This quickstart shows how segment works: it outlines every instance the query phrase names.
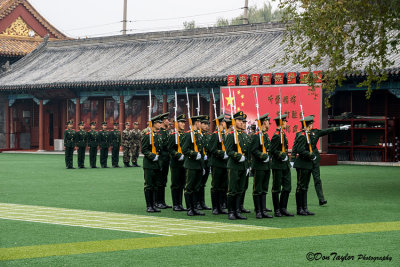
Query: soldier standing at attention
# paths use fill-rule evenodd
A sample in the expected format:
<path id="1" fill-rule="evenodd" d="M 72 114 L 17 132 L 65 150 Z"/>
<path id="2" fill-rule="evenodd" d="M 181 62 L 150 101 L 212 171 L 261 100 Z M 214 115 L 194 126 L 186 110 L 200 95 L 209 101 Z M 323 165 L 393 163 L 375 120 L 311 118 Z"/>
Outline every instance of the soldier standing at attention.
<path id="1" fill-rule="evenodd" d="M 144 155 L 143 163 L 144 177 L 144 191 L 147 209 L 146 211 L 150 213 L 155 212 L 160 212 L 156 205 L 155 196 L 157 188 L 157 181 L 161 174 L 161 163 L 159 157 L 161 150 L 162 146 L 162 142 L 160 134 L 158 133 L 160 129 L 162 121 L 159 115 L 152 118 L 151 119 L 154 132 L 148 131 L 142 138 L 142 152 Z M 154 151 L 152 150 L 154 145 Z M 155 151 L 157 153 L 152 153 Z"/>
<path id="2" fill-rule="evenodd" d="M 74 169 L 73 164 L 73 155 L 75 144 L 75 131 L 72 129 L 73 125 L 73 121 L 71 120 L 69 121 L 67 121 L 67 128 L 64 133 L 64 140 L 65 154 L 65 158 L 66 168 L 69 169 Z"/>
<path id="3" fill-rule="evenodd" d="M 239 208 L 242 214 L 243 213 L 250 213 L 250 210 L 245 209 L 244 206 L 244 201 L 246 192 L 248 188 L 249 178 L 251 174 L 251 170 L 252 160 L 250 150 L 249 152 L 249 157 L 247 158 L 248 162 L 249 167 L 250 166 L 249 170 L 246 174 L 245 184 L 240 198 L 240 203 Z M 246 142 L 249 146 L 251 142 L 251 137 L 246 132 L 247 118 L 247 114 L 243 114 L 243 120 L 242 129 L 243 136 L 246 140 Z"/>
<path id="4" fill-rule="evenodd" d="M 110 135 L 110 144 L 112 148 L 112 167 L 115 168 L 119 168 L 119 164 L 118 166 L 119 160 L 119 152 L 121 144 L 121 133 L 118 129 L 119 124 L 118 122 L 114 122 L 114 127 L 113 131 L 109 133 Z"/>
<path id="5" fill-rule="evenodd" d="M 271 140 L 271 152 L 272 158 L 271 167 L 273 175 L 272 197 L 274 209 L 274 217 L 291 216 L 295 216 L 287 211 L 287 205 L 291 188 L 291 178 L 290 165 L 287 150 L 288 152 L 288 141 L 286 136 L 283 130 L 287 128 L 287 114 L 283 114 L 281 117 L 282 121 L 282 127 L 280 127 L 280 115 L 274 119 L 277 126 L 278 127 L 273 136 Z M 281 131 L 283 136 L 284 141 L 282 146 L 281 137 Z"/>
<path id="6" fill-rule="evenodd" d="M 224 196 L 226 194 L 226 190 L 228 182 L 227 173 L 227 168 L 226 170 L 228 156 L 226 152 L 224 144 L 225 136 L 224 130 L 226 127 L 226 123 L 224 120 L 224 115 L 222 115 L 217 118 L 219 121 L 219 132 L 218 128 L 211 136 L 208 144 L 209 160 L 211 167 L 212 179 L 211 186 L 211 190 L 212 212 L 214 215 L 223 214 L 227 214 L 226 210 L 223 208 Z"/>
<path id="7" fill-rule="evenodd" d="M 211 135 L 210 136 L 209 129 L 209 116 L 207 115 L 200 115 L 202 116 L 201 123 L 201 130 L 200 132 L 202 137 L 204 149 L 205 156 L 204 157 L 204 169 L 205 171 L 202 177 L 199 188 L 198 189 L 198 194 L 196 200 L 197 209 L 200 210 L 212 210 L 205 203 L 205 188 L 208 178 L 210 171 L 210 166 L 208 158 L 208 142 Z"/>
<path id="8" fill-rule="evenodd" d="M 109 131 L 107 131 L 107 122 L 103 121 L 105 122 L 102 122 L 102 129 L 99 133 L 99 137 L 100 155 L 100 163 L 102 168 L 108 168 L 107 166 L 107 162 L 109 147 Z"/>
<path id="9" fill-rule="evenodd" d="M 270 117 L 268 117 L 269 113 L 267 113 L 259 117 L 261 127 L 260 131 L 253 134 L 251 138 L 251 152 L 253 157 L 252 166 L 253 171 L 254 175 L 253 192 L 253 198 L 256 215 L 256 219 L 269 218 L 273 217 L 266 212 L 268 211 L 272 211 L 266 208 L 266 195 L 268 191 L 268 188 L 270 176 L 270 141 L 267 132 L 269 128 L 270 122 Z M 260 142 L 260 134 L 262 139 L 262 145 Z"/>
<path id="10" fill-rule="evenodd" d="M 243 126 L 244 114 L 241 110 L 232 116 L 235 121 L 236 130 L 227 135 L 226 142 L 226 151 L 229 157 L 227 164 L 228 172 L 228 191 L 227 195 L 228 213 L 228 217 L 230 220 L 243 219 L 247 219 L 247 217 L 242 216 L 240 206 L 242 195 L 244 191 L 247 177 L 250 171 L 250 167 L 248 159 L 250 154 L 249 151 L 249 145 L 248 140 L 242 129 L 246 126 Z M 239 149 L 241 149 L 241 154 L 239 150 Z"/>
<path id="11" fill-rule="evenodd" d="M 169 167 L 169 162 L 170 160 L 168 148 L 168 140 L 169 132 L 168 134 L 169 121 L 168 116 L 169 112 L 159 115 L 162 122 L 161 127 L 159 133 L 161 136 L 162 149 L 160 153 L 160 161 L 162 165 L 161 174 L 157 181 L 157 191 L 156 198 L 157 208 L 162 209 L 171 208 L 171 206 L 167 205 L 165 201 L 165 190 L 167 182 Z"/>
<path id="12" fill-rule="evenodd" d="M 195 204 L 195 196 L 200 185 L 203 174 L 205 170 L 204 159 L 203 140 L 199 130 L 201 126 L 200 120 L 202 119 L 202 116 L 194 116 L 191 118 L 193 123 L 193 127 L 192 125 L 193 132 L 189 131 L 186 135 L 183 142 L 182 149 L 184 156 L 184 165 L 186 177 L 185 184 L 185 199 L 188 211 L 187 210 L 187 215 L 190 216 L 200 215 L 202 216 L 206 215 L 202 212 L 197 210 Z"/>
<path id="13" fill-rule="evenodd" d="M 170 153 L 171 159 L 170 163 L 171 177 L 171 193 L 173 204 L 173 211 L 186 211 L 182 204 L 183 191 L 185 186 L 185 170 L 183 166 L 184 160 L 184 156 L 182 151 L 179 153 L 178 144 L 176 144 L 176 136 L 178 133 L 180 146 L 183 144 L 185 136 L 184 131 L 186 120 L 186 115 L 182 114 L 177 116 L 178 126 L 178 132 L 174 132 L 169 135 L 168 144 L 168 149 Z"/>
<path id="14" fill-rule="evenodd" d="M 96 161 L 98 145 L 98 132 L 95 130 L 96 126 L 96 122 L 91 122 L 90 125 L 90 130 L 88 133 L 88 138 L 89 154 L 90 164 L 91 168 L 97 168 L 96 165 Z"/>
<path id="15" fill-rule="evenodd" d="M 138 156 L 139 158 L 140 141 L 142 137 L 142 134 L 139 128 L 138 122 L 134 122 L 134 128 L 135 129 L 131 130 L 131 137 L 132 141 L 131 145 L 131 149 L 132 163 L 133 167 L 141 167 L 137 164 Z"/>
<path id="16" fill-rule="evenodd" d="M 130 163 L 129 165 L 130 159 L 130 152 L 132 140 L 131 137 L 132 137 L 130 127 L 130 122 L 126 122 L 125 124 L 125 128 L 122 133 L 122 138 L 123 156 L 123 162 L 125 167 L 131 167 Z"/>
<path id="17" fill-rule="evenodd" d="M 78 147 L 77 154 L 78 164 L 78 168 L 84 168 L 85 153 L 87 145 L 87 137 L 88 139 L 87 133 L 84 129 L 84 122 L 82 121 L 78 124 L 80 130 L 75 133 L 75 138 L 76 146 Z"/>

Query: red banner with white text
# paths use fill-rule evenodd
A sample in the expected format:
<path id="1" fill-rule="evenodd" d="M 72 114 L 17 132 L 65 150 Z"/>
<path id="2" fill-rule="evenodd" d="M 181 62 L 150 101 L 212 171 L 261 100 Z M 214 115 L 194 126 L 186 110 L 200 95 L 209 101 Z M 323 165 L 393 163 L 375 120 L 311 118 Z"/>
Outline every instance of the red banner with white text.
<path id="1" fill-rule="evenodd" d="M 297 132 L 301 129 L 301 124 L 299 121 L 301 118 L 301 113 L 300 102 L 303 107 L 304 116 L 314 115 L 314 128 L 320 128 L 321 99 L 320 88 L 316 87 L 314 91 L 310 91 L 310 86 L 297 84 L 295 85 L 286 85 L 276 86 L 272 85 L 260 86 L 249 86 L 221 87 L 221 111 L 223 107 L 222 102 L 222 96 L 225 106 L 225 113 L 230 114 L 231 103 L 233 102 L 233 93 L 235 98 L 237 111 L 243 111 L 247 116 L 247 126 L 249 130 L 252 124 L 256 124 L 257 114 L 255 95 L 255 89 L 257 91 L 259 106 L 259 112 L 260 116 L 268 112 L 271 119 L 271 123 L 268 132 L 270 139 L 276 129 L 276 125 L 273 119 L 279 115 L 279 109 L 280 97 L 279 88 L 281 92 L 282 114 L 287 114 L 288 127 L 286 131 L 289 143 L 289 149 L 291 149 Z M 229 96 L 229 87 L 231 91 L 231 99 Z"/>

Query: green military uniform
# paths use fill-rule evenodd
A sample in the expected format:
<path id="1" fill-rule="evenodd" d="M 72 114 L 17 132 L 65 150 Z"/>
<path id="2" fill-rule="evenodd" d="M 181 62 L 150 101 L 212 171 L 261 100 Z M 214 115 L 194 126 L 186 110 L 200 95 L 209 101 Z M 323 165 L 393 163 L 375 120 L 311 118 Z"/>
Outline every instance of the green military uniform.
<path id="1" fill-rule="evenodd" d="M 203 139 L 199 131 L 195 130 L 193 132 L 195 142 L 197 146 L 198 152 L 195 151 L 194 143 L 192 140 L 192 133 L 190 132 L 186 133 L 182 147 L 182 149 L 185 159 L 184 158 L 185 178 L 185 197 L 186 203 L 188 210 L 188 216 L 200 215 L 204 215 L 204 213 L 198 211 L 195 207 L 195 203 L 197 202 L 196 197 L 198 195 L 198 191 L 202 178 L 204 170 L 205 172 L 204 155 L 205 157 Z M 193 116 L 191 121 L 201 120 L 203 116 Z"/>
<path id="2" fill-rule="evenodd" d="M 78 168 L 84 168 L 85 153 L 87 145 L 87 140 L 88 136 L 86 131 L 84 130 L 80 130 L 75 133 L 75 138 L 76 146 L 78 147 L 77 154 L 78 164 Z M 79 126 L 83 126 L 85 122 L 81 122 L 80 121 Z"/>
<path id="3" fill-rule="evenodd" d="M 96 165 L 96 161 L 98 145 L 99 133 L 95 130 L 90 130 L 88 133 L 88 138 L 89 154 L 90 164 L 91 168 L 97 168 Z M 90 125 L 96 125 L 96 122 L 91 122 Z"/>
<path id="4" fill-rule="evenodd" d="M 100 130 L 99 133 L 98 138 L 99 136 L 100 155 L 100 164 L 102 168 L 108 168 L 107 166 L 107 162 L 109 147 L 109 135 L 110 135 L 109 131 L 105 130 Z M 107 122 L 103 122 L 102 125 L 107 125 Z"/>
<path id="5" fill-rule="evenodd" d="M 153 132 L 153 144 L 156 150 L 156 154 L 152 152 L 151 136 L 151 132 L 149 130 L 142 138 L 142 152 L 144 155 L 143 163 L 144 175 L 144 191 L 146 202 L 147 208 L 147 212 L 159 212 L 160 210 L 156 208 L 156 203 L 155 196 L 157 188 L 157 180 L 161 174 L 161 163 L 159 159 L 162 147 L 162 142 L 161 135 L 157 132 Z M 160 117 L 156 116 L 151 119 L 153 123 L 156 122 L 161 122 Z"/>
<path id="6" fill-rule="evenodd" d="M 164 129 L 166 128 L 161 127 L 159 133 L 161 136 L 162 144 L 162 148 L 160 154 L 160 160 L 162 169 L 161 170 L 161 175 L 158 177 L 157 182 L 157 188 L 156 199 L 157 207 L 161 209 L 171 208 L 171 206 L 167 205 L 165 201 L 165 189 L 167 182 L 168 177 L 169 165 L 170 158 L 168 148 L 168 137 L 169 135 L 168 130 Z M 169 112 L 159 115 L 161 120 L 168 118 Z"/>
<path id="7" fill-rule="evenodd" d="M 266 195 L 268 191 L 268 188 L 270 176 L 270 142 L 267 131 L 259 131 L 252 135 L 251 140 L 251 144 L 250 148 L 252 155 L 252 167 L 254 175 L 253 190 L 253 200 L 255 208 L 256 214 L 256 218 L 272 218 L 272 216 L 266 213 L 271 210 L 266 209 Z M 271 118 L 268 117 L 269 113 L 267 113 L 259 118 L 262 124 L 264 120 L 268 120 Z M 263 144 L 260 141 L 260 134 L 263 141 Z M 263 153 L 263 145 L 266 151 Z"/>
<path id="8" fill-rule="evenodd" d="M 130 152 L 132 159 L 132 165 L 135 167 L 140 167 L 137 163 L 138 158 L 139 156 L 140 142 L 142 135 L 141 131 L 138 129 L 132 129 L 131 132 L 132 144 L 131 142 Z M 136 125 L 139 123 L 135 122 L 135 126 Z"/>
<path id="9" fill-rule="evenodd" d="M 200 210 L 212 210 L 205 203 L 205 187 L 207 183 L 209 174 L 210 172 L 210 163 L 208 157 L 209 152 L 208 149 L 208 143 L 211 136 L 211 134 L 210 133 L 205 131 L 201 131 L 202 140 L 203 142 L 205 155 L 204 164 L 205 166 L 201 181 L 199 185 L 198 194 L 197 198 L 196 208 Z M 202 115 L 203 119 L 202 117 L 201 123 L 209 124 L 209 116 L 207 115 Z"/>
<path id="10" fill-rule="evenodd" d="M 248 219 L 241 215 L 241 203 L 246 186 L 250 169 L 250 165 L 249 158 L 250 160 L 249 140 L 247 135 L 241 130 L 237 130 L 238 139 L 239 143 L 242 153 L 239 154 L 237 144 L 235 144 L 235 135 L 234 131 L 227 135 L 226 140 L 226 151 L 229 157 L 227 164 L 228 172 L 228 191 L 227 195 L 228 209 L 229 219 Z M 234 115 L 233 119 L 241 120 L 245 119 L 243 117 L 244 113 L 241 111 Z"/>
<path id="11" fill-rule="evenodd" d="M 221 133 L 222 139 L 220 140 L 218 129 L 211 136 L 208 143 L 208 152 L 209 158 L 208 160 L 211 167 L 212 180 L 211 183 L 211 189 L 212 211 L 214 215 L 221 214 L 227 214 L 227 212 L 223 209 L 224 195 L 226 195 L 226 189 L 228 184 L 227 169 L 227 164 L 228 156 L 225 147 L 223 149 L 222 145 L 224 144 L 225 137 L 225 133 L 222 131 Z M 217 118 L 220 122 L 224 119 L 224 115 L 222 115 Z"/>
<path id="12" fill-rule="evenodd" d="M 179 143 L 180 147 L 184 142 L 186 136 L 184 131 L 179 131 L 177 134 L 176 132 L 170 133 L 168 140 L 168 149 L 171 158 L 170 162 L 171 178 L 171 193 L 173 204 L 173 211 L 186 211 L 182 204 L 183 191 L 185 186 L 185 170 L 183 166 L 184 162 L 184 155 L 178 151 L 178 146 L 176 142 L 176 135 L 178 134 L 179 138 Z M 177 122 L 186 122 L 186 116 L 183 114 L 177 117 Z"/>
<path id="13" fill-rule="evenodd" d="M 119 130 L 115 129 L 109 133 L 109 138 L 110 144 L 112 148 L 111 150 L 112 154 L 112 165 L 114 168 L 118 168 L 119 167 L 118 162 L 119 164 L 119 154 L 121 143 L 121 133 Z M 114 127 L 119 125 L 118 123 L 114 123 Z"/>
<path id="14" fill-rule="evenodd" d="M 281 136 L 281 130 L 282 129 L 278 128 L 271 139 L 271 147 L 270 151 L 272 156 L 271 167 L 273 175 L 272 197 L 275 213 L 275 217 L 281 217 L 282 215 L 289 216 L 294 216 L 291 214 L 287 211 L 287 205 L 289 197 L 291 190 L 291 176 L 290 165 L 288 157 L 288 141 L 285 133 L 282 131 L 283 136 L 284 140 L 284 146 L 285 152 L 282 151 Z M 273 120 L 279 125 L 279 116 Z M 282 120 L 286 120 L 287 114 L 282 115 Z"/>
<path id="15" fill-rule="evenodd" d="M 66 168 L 69 169 L 73 169 L 73 155 L 75 144 L 75 131 L 71 129 L 66 129 L 64 132 L 64 138 L 65 156 L 65 160 Z M 73 123 L 72 121 L 68 121 L 67 124 L 68 125 L 72 125 Z"/>
<path id="16" fill-rule="evenodd" d="M 250 213 L 250 210 L 245 209 L 244 206 L 244 201 L 246 192 L 248 188 L 249 183 L 249 179 L 251 172 L 251 168 L 250 168 L 246 175 L 245 185 L 242 193 L 240 199 L 240 203 L 239 208 L 242 214 L 243 213 Z M 243 132 L 244 134 L 244 139 L 245 137 L 247 142 L 250 146 L 251 140 L 251 136 L 245 132 Z M 249 161 L 249 166 L 253 165 L 252 164 L 252 159 L 250 154 L 249 153 L 248 163 Z M 246 123 L 247 121 L 247 116 L 245 113 L 243 116 L 243 122 Z"/>
<path id="17" fill-rule="evenodd" d="M 123 162 L 125 167 L 132 167 L 129 165 L 130 159 L 130 151 L 132 143 L 132 137 L 131 130 L 127 129 L 124 129 L 122 133 L 122 142 L 121 142 L 123 150 Z M 130 126 L 130 123 L 126 121 L 125 125 Z"/>

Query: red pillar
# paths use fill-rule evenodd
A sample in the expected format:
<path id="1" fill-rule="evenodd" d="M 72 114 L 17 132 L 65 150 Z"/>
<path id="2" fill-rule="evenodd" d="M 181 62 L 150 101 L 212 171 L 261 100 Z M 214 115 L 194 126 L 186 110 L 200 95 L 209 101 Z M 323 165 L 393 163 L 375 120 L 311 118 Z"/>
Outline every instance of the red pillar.
<path id="1" fill-rule="evenodd" d="M 214 119 L 214 108 L 212 103 L 213 99 L 212 96 L 213 98 L 212 94 L 210 94 L 209 109 L 209 115 L 210 131 L 213 132 L 214 130 L 214 125 L 213 121 Z"/>
<path id="2" fill-rule="evenodd" d="M 168 112 L 168 108 L 167 95 L 163 95 L 163 113 L 164 113 Z"/>
<path id="3" fill-rule="evenodd" d="M 124 128 L 124 124 L 125 118 L 124 118 L 125 113 L 125 109 L 124 96 L 120 96 L 119 111 L 119 130 L 122 132 Z"/>
<path id="4" fill-rule="evenodd" d="M 44 149 L 44 117 L 43 100 L 40 100 L 39 109 L 39 151 L 43 151 Z"/>
<path id="5" fill-rule="evenodd" d="M 75 126 L 77 131 L 79 130 L 79 126 L 78 125 L 80 121 L 80 99 L 78 96 L 76 99 L 76 110 L 75 114 L 76 112 L 75 116 L 76 114 L 75 122 Z"/>
<path id="6" fill-rule="evenodd" d="M 5 131 L 6 145 L 6 149 L 10 149 L 10 113 L 9 102 L 7 98 L 6 102 L 5 111 L 5 124 L 6 128 Z"/>

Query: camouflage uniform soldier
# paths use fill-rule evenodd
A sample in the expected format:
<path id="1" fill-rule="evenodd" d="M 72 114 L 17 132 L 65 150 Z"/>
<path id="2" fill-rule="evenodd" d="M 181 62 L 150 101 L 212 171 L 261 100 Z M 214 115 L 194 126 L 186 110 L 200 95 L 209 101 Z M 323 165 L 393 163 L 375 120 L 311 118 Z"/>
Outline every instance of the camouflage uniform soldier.
<path id="1" fill-rule="evenodd" d="M 121 133 L 118 129 L 119 124 L 120 123 L 116 122 L 114 124 L 114 129 L 113 131 L 109 133 L 110 139 L 110 144 L 112 148 L 112 167 L 117 168 L 119 168 L 119 164 L 118 166 L 119 160 L 119 152 L 121 144 Z"/>
<path id="2" fill-rule="evenodd" d="M 134 128 L 135 129 L 131 130 L 131 138 L 132 142 L 131 143 L 131 147 L 130 151 L 132 158 L 132 163 L 133 167 L 141 167 L 137 164 L 138 156 L 139 158 L 140 141 L 142 137 L 142 134 L 138 127 L 138 123 L 136 121 L 134 124 Z"/>
<path id="3" fill-rule="evenodd" d="M 100 163 L 102 168 L 108 168 L 107 166 L 107 162 L 109 147 L 109 131 L 107 131 L 107 122 L 103 121 L 105 122 L 102 122 L 102 129 L 99 133 L 99 137 L 100 155 Z"/>
<path id="4" fill-rule="evenodd" d="M 75 131 L 72 129 L 73 125 L 73 121 L 67 121 L 67 130 L 65 130 L 64 135 L 65 156 L 65 161 L 67 170 L 68 169 L 74 169 L 73 164 L 73 153 L 75 145 Z"/>
<path id="5" fill-rule="evenodd" d="M 85 153 L 87 145 L 87 133 L 88 132 L 84 131 L 84 122 L 82 121 L 78 124 L 80 130 L 75 133 L 75 139 L 76 145 L 78 148 L 77 152 L 78 156 L 77 155 L 78 161 L 78 168 L 84 168 Z"/>
<path id="6" fill-rule="evenodd" d="M 122 140 L 123 154 L 123 158 L 124 166 L 127 167 L 131 167 L 130 163 L 129 165 L 130 159 L 130 152 L 132 140 L 132 137 L 130 127 L 130 123 L 128 122 L 125 123 L 125 128 L 122 133 Z"/>
<path id="7" fill-rule="evenodd" d="M 91 122 L 90 125 L 91 130 L 88 133 L 88 138 L 89 154 L 90 164 L 91 168 L 97 168 L 96 165 L 96 161 L 98 145 L 99 134 L 98 133 L 95 129 L 96 127 L 96 122 Z"/>

